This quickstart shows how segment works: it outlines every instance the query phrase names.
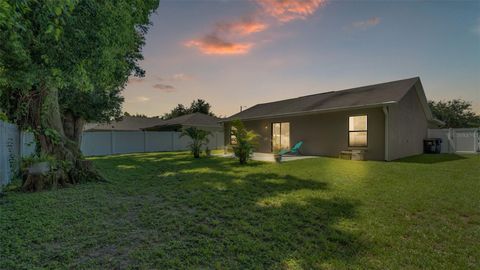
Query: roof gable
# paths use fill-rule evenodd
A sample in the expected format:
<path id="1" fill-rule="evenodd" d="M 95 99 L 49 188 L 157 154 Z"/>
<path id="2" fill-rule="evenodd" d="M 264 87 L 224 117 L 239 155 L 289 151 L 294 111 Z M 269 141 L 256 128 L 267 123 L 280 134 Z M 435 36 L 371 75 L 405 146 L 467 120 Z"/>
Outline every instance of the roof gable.
<path id="1" fill-rule="evenodd" d="M 322 93 L 268 103 L 258 104 L 226 119 L 226 120 L 241 119 L 249 119 L 273 117 L 277 116 L 301 114 L 334 110 L 341 109 L 358 108 L 370 106 L 380 106 L 384 104 L 395 103 L 399 102 L 412 87 L 419 81 L 419 77 L 415 77 L 407 79 L 365 86 L 338 91 L 334 91 Z"/>

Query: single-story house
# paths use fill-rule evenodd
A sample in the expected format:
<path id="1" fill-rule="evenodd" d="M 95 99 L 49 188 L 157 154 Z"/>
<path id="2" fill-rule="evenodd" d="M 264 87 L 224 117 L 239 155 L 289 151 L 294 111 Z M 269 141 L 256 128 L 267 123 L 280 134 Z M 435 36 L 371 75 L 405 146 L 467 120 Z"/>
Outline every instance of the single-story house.
<path id="1" fill-rule="evenodd" d="M 158 117 L 150 117 L 128 116 L 122 116 L 122 118 L 117 121 L 114 121 L 110 123 L 89 123 L 84 126 L 84 131 L 88 132 L 109 131 L 140 131 L 144 128 L 154 126 L 160 124 L 165 121 Z"/>
<path id="2" fill-rule="evenodd" d="M 317 155 L 338 157 L 342 151 L 355 150 L 364 151 L 365 159 L 387 161 L 418 154 L 423 153 L 423 141 L 427 136 L 427 129 L 436 125 L 438 121 L 433 118 L 419 77 L 412 78 L 338 91 L 334 91 L 305 96 L 273 102 L 259 104 L 220 121 L 224 123 L 226 145 L 231 143 L 231 121 L 237 119 L 242 120 L 247 128 L 259 134 L 259 144 L 256 152 L 270 153 L 280 149 L 290 149 L 297 141 L 304 141 L 300 151 L 303 155 Z"/>
<path id="3" fill-rule="evenodd" d="M 165 120 L 160 123 L 159 124 L 143 128 L 143 130 L 150 131 L 180 131 L 185 128 L 192 127 L 196 127 L 199 129 L 206 130 L 214 132 L 223 132 L 223 126 L 219 122 L 221 119 L 213 116 L 201 113 L 194 113 L 185 115 L 167 120 Z"/>

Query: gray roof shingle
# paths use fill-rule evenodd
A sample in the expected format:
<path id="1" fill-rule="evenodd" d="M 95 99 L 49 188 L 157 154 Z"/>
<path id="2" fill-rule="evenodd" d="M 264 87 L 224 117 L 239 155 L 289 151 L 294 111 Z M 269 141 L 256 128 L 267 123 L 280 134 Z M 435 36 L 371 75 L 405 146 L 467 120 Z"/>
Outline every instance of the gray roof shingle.
<path id="1" fill-rule="evenodd" d="M 165 121 L 157 117 L 143 117 L 127 116 L 123 116 L 121 120 L 109 123 L 105 123 L 93 125 L 85 129 L 85 131 L 139 131 L 143 129 L 148 127 L 153 126 L 160 124 Z"/>
<path id="2" fill-rule="evenodd" d="M 412 78 L 389 82 L 337 91 L 328 92 L 305 96 L 273 102 L 258 104 L 252 107 L 227 118 L 226 121 L 237 119 L 250 119 L 284 115 L 298 114 L 319 111 L 325 111 L 337 109 L 350 108 L 382 104 L 400 101 L 404 96 L 420 78 Z"/>
<path id="3" fill-rule="evenodd" d="M 146 129 L 153 129 L 164 126 L 172 126 L 176 125 L 183 126 L 191 126 L 214 127 L 221 127 L 220 122 L 219 124 L 220 119 L 216 117 L 201 113 L 194 113 L 185 115 L 167 120 L 165 120 L 159 124 L 147 127 Z"/>

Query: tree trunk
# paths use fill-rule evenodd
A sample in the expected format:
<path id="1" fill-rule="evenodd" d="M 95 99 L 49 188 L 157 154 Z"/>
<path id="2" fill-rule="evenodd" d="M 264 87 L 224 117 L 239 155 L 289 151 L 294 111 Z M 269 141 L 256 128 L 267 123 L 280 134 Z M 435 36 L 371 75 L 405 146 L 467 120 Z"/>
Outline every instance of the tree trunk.
<path id="1" fill-rule="evenodd" d="M 30 173 L 24 178 L 23 189 L 26 191 L 35 191 L 55 186 L 66 186 L 84 181 L 93 180 L 100 180 L 101 178 L 90 163 L 83 159 L 76 138 L 80 138 L 74 123 L 73 129 L 68 125 L 65 134 L 64 125 L 59 109 L 58 96 L 58 90 L 44 87 L 40 87 L 32 96 L 32 105 L 29 109 L 29 116 L 30 126 L 34 127 L 35 138 L 39 148 L 38 149 L 41 155 L 47 155 L 51 157 L 55 160 L 54 164 L 50 164 L 52 168 L 48 174 L 42 175 L 34 175 Z"/>
<path id="2" fill-rule="evenodd" d="M 63 121 L 63 125 L 65 136 L 69 139 L 74 142 L 80 147 L 82 138 L 83 129 L 85 125 L 86 121 L 81 117 L 79 117 L 75 116 L 72 112 L 66 111 L 68 112 L 65 112 L 62 119 Z"/>

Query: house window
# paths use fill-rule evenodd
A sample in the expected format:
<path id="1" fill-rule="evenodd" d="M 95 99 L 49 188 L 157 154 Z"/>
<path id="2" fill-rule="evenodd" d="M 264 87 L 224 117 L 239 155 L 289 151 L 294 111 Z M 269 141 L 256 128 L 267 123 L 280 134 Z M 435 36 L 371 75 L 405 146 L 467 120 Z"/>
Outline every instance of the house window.
<path id="1" fill-rule="evenodd" d="M 272 151 L 278 151 L 282 149 L 289 149 L 290 147 L 290 123 L 288 122 L 283 122 L 281 123 L 272 123 Z"/>
<path id="2" fill-rule="evenodd" d="M 235 127 L 231 127 L 230 132 L 230 144 L 232 145 L 236 145 L 237 143 L 237 139 L 235 135 L 234 136 L 234 131 L 236 131 L 236 128 Z"/>
<path id="3" fill-rule="evenodd" d="M 358 116 L 350 116 L 349 119 L 349 146 L 352 147 L 366 147 L 367 145 L 367 140 L 368 136 L 367 135 L 368 131 L 367 126 L 367 115 L 360 115 Z"/>

